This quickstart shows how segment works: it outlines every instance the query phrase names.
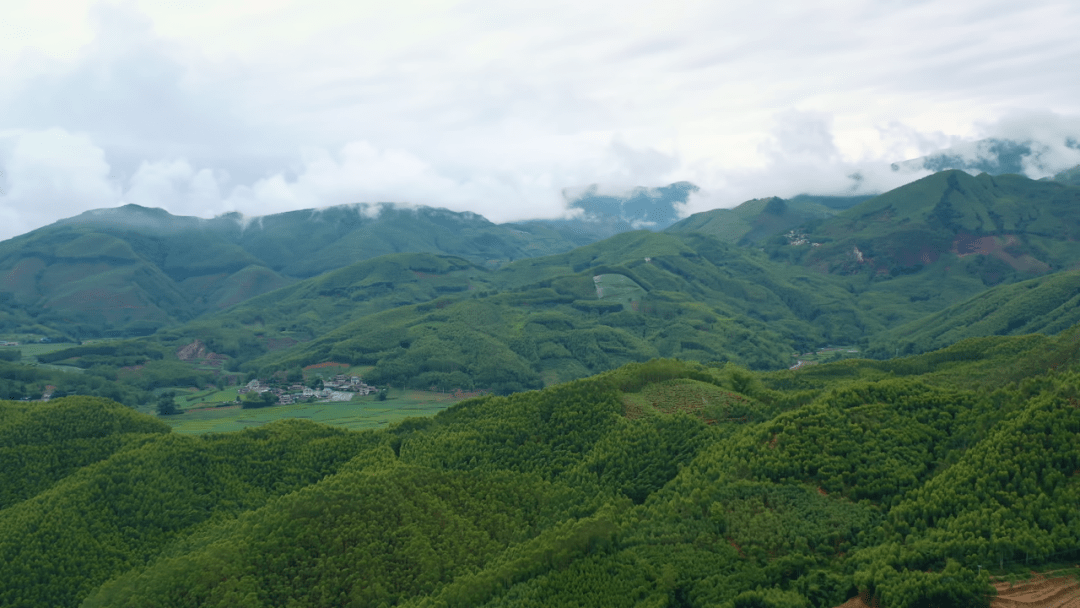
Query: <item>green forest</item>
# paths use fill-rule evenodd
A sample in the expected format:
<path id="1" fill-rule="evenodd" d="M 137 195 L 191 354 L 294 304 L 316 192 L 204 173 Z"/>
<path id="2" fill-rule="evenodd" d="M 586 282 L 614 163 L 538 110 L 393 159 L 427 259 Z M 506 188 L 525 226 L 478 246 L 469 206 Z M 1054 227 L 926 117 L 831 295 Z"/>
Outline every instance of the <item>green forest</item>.
<path id="1" fill-rule="evenodd" d="M 14 607 L 512 606 L 833 607 L 861 593 L 888 607 L 987 606 L 994 592 L 989 575 L 1080 559 L 1080 325 L 1058 334 L 973 338 L 927 354 L 884 360 L 851 359 L 797 370 L 762 372 L 731 364 L 652 358 L 545 388 L 468 399 L 430 418 L 409 419 L 383 430 L 354 432 L 300 420 L 284 420 L 234 433 L 177 436 L 162 422 L 104 397 L 69 396 L 42 403 L 0 401 L 0 605 Z"/>

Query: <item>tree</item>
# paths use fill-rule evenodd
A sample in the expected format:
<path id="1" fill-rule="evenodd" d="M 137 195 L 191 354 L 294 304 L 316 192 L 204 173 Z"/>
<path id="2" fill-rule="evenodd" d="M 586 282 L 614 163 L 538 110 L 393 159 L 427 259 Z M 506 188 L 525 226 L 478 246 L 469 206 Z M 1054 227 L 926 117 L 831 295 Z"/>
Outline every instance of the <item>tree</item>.
<path id="1" fill-rule="evenodd" d="M 174 415 L 184 413 L 175 405 L 175 392 L 168 391 L 163 393 L 158 397 L 157 404 L 157 409 L 158 415 L 164 416 L 169 415 Z"/>
<path id="2" fill-rule="evenodd" d="M 387 389 L 382 389 L 384 390 L 378 391 L 377 401 L 385 401 L 387 398 Z"/>
<path id="3" fill-rule="evenodd" d="M 259 408 L 272 406 L 278 402 L 278 397 L 274 392 L 270 391 L 259 393 L 249 393 L 245 394 L 241 401 L 241 408 L 246 409 Z"/>

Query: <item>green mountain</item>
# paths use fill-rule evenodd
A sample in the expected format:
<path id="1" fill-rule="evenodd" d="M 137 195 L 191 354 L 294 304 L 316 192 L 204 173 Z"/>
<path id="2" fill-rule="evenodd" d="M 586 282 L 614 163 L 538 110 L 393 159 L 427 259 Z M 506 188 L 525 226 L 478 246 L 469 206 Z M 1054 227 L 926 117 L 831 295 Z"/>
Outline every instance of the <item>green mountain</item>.
<path id="1" fill-rule="evenodd" d="M 1034 181 L 1018 175 L 991 176 L 987 174 L 974 177 L 960 171 L 945 171 L 922 179 L 873 198 L 807 229 L 807 241 L 821 245 L 790 245 L 785 238 L 774 238 L 770 244 L 774 255 L 788 255 L 801 265 L 839 274 L 863 273 L 874 277 L 890 277 L 917 272 L 933 265 L 949 266 L 955 274 L 975 273 L 985 285 L 1009 282 L 1073 266 L 1080 258 L 1080 246 L 1075 241 L 1080 234 L 1080 189 L 1055 182 Z"/>
<path id="2" fill-rule="evenodd" d="M 80 329 L 107 322 L 109 331 L 158 330 L 152 339 L 130 349 L 58 352 L 38 361 L 76 366 L 106 380 L 130 382 L 138 392 L 183 385 L 231 384 L 242 374 L 263 377 L 330 360 L 370 367 L 369 381 L 412 388 L 489 389 L 504 393 L 550 385 L 656 357 L 735 363 L 759 370 L 785 368 L 801 353 L 832 345 L 847 345 L 879 357 L 943 347 L 965 336 L 1059 330 L 1073 322 L 1068 298 L 1024 305 L 1026 289 L 989 294 L 962 314 L 952 308 L 993 287 L 1076 266 L 1080 258 L 1074 239 L 1079 188 L 1013 176 L 973 176 L 951 170 L 873 198 L 811 197 L 750 201 L 735 209 L 697 214 L 660 232 L 632 231 L 556 255 L 538 255 L 571 245 L 551 226 L 533 225 L 533 233 L 442 210 L 383 208 L 376 219 L 370 207 L 343 207 L 265 217 L 246 225 L 233 216 L 203 221 L 135 207 L 92 212 L 3 244 L 10 264 L 7 320 Z M 111 297 L 110 290 L 132 297 L 96 308 L 88 293 Z M 1066 295 L 1069 279 L 1053 279 L 1044 289 Z M 178 354 L 189 346 L 207 355 L 185 364 Z M 394 249 L 411 251 L 363 257 Z M 949 319 L 966 318 L 961 328 Z"/>
<path id="3" fill-rule="evenodd" d="M 732 209 L 718 209 L 694 214 L 666 228 L 665 232 L 704 232 L 727 242 L 743 245 L 753 245 L 781 234 L 790 233 L 792 242 L 800 238 L 794 230 L 812 221 L 831 217 L 872 197 L 869 196 L 843 197 L 799 195 L 791 199 L 783 199 L 776 197 L 747 201 Z"/>
<path id="4" fill-rule="evenodd" d="M 176 436 L 156 421 L 100 400 L 69 398 L 44 404 L 0 403 L 0 489 L 0 604 L 7 606 L 584 606 L 698 606 L 833 607 L 860 593 L 890 607 L 989 605 L 989 577 L 1077 559 L 1080 536 L 1080 416 L 1076 394 L 1080 327 L 1059 336 L 996 337 L 965 341 L 942 351 L 887 361 L 852 360 L 795 371 L 757 373 L 670 360 L 643 362 L 539 391 L 466 400 L 430 419 L 413 419 L 383 431 L 349 432 L 294 419 L 226 435 Z"/>
<path id="5" fill-rule="evenodd" d="M 1072 186 L 1080 186 L 1080 166 L 1079 166 L 1057 173 L 1050 179 L 1057 182 Z"/>
<path id="6" fill-rule="evenodd" d="M 301 367 L 331 361 L 373 367 L 364 377 L 370 382 L 423 389 L 485 389 L 505 393 L 583 377 L 628 363 L 666 355 L 701 361 L 731 361 L 757 369 L 783 368 L 793 363 L 792 354 L 832 343 L 855 343 L 886 326 L 882 316 L 892 310 L 862 311 L 847 287 L 838 279 L 771 262 L 760 252 L 739 248 L 698 233 L 675 234 L 635 231 L 563 254 L 520 260 L 493 271 L 458 257 L 423 254 L 394 254 L 359 262 L 251 299 L 238 305 L 165 330 L 139 342 L 77 347 L 37 357 L 39 361 L 75 366 L 106 377 L 126 377 L 142 390 L 195 384 L 235 382 L 240 371 L 264 379 L 282 371 L 297 376 Z M 194 369 L 210 364 L 209 353 L 225 358 L 217 380 L 199 375 Z M 201 351 L 185 372 L 179 355 L 185 348 Z"/>
<path id="7" fill-rule="evenodd" d="M 698 214 L 668 228 L 663 234 L 628 233 L 560 255 L 519 261 L 489 275 L 473 274 L 473 291 L 351 322 L 298 347 L 259 358 L 243 369 L 260 373 L 330 360 L 376 366 L 372 378 L 395 384 L 479 387 L 480 345 L 489 348 L 514 369 L 504 386 L 536 387 L 609 369 L 625 362 L 663 356 L 705 361 L 732 361 L 758 370 L 791 365 L 790 352 L 805 352 L 828 344 L 873 345 L 872 355 L 886 356 L 943 347 L 963 337 L 1001 333 L 1002 327 L 942 324 L 938 340 L 923 335 L 920 328 L 955 313 L 945 312 L 996 284 L 1007 284 L 1080 263 L 1080 251 L 1073 242 L 1080 189 L 1013 176 L 973 176 L 956 171 L 941 173 L 871 199 L 804 197 L 750 201 L 737 208 Z M 1011 311 L 1007 332 L 1058 331 L 1074 322 L 1065 300 L 1062 308 L 1016 304 L 1002 308 L 1000 297 L 982 306 Z M 768 261 L 747 246 L 764 243 Z M 1063 283 L 1055 279 L 1047 288 L 1061 291 Z M 286 332 L 292 325 L 279 323 L 276 329 Z M 744 247 L 722 246 L 720 240 Z"/>
<path id="8" fill-rule="evenodd" d="M 959 170 L 974 174 L 985 173 L 992 175 L 1001 175 L 1010 174 L 1023 175 L 1027 164 L 1036 168 L 1042 168 L 1041 154 L 1032 141 L 1026 142 L 993 138 L 989 138 L 948 148 L 923 157 L 891 164 L 892 171 L 919 171 L 924 170 L 936 172 L 951 170 Z"/>
<path id="9" fill-rule="evenodd" d="M 321 287 L 322 277 L 260 297 L 258 309 L 245 305 L 168 333 L 211 344 L 214 323 L 226 323 L 241 331 L 262 333 L 268 340 L 312 331 L 321 310 L 336 319 L 337 327 L 306 342 L 247 361 L 240 368 L 266 377 L 270 373 L 328 361 L 375 366 L 365 377 L 374 382 L 425 388 L 485 388 L 503 392 L 540 387 L 660 356 L 707 361 L 731 361 L 757 369 L 788 367 L 793 353 L 829 343 L 852 343 L 885 326 L 878 312 L 861 310 L 849 290 L 837 279 L 770 262 L 763 254 L 733 246 L 701 233 L 671 234 L 636 230 L 567 253 L 513 262 L 493 272 L 466 266 L 462 260 L 444 259 L 443 271 L 422 279 L 404 263 L 418 264 L 416 257 L 379 258 L 354 269 L 330 274 L 343 285 L 333 294 Z M 394 299 L 424 297 L 431 301 L 395 307 L 370 284 L 367 273 L 379 266 L 381 278 L 404 274 L 403 289 L 385 293 Z M 349 296 L 361 303 L 351 310 Z M 298 299 L 287 292 L 312 294 Z M 226 346 L 216 351 L 235 356 Z"/>
<path id="10" fill-rule="evenodd" d="M 316 275 L 366 259 L 397 252 L 429 252 L 456 255 L 486 267 L 495 267 L 512 260 L 570 250 L 576 242 L 545 226 L 500 227 L 475 214 L 427 208 L 408 209 L 385 205 L 375 207 L 362 205 L 284 213 L 247 220 L 234 213 L 209 220 L 173 216 L 162 210 L 128 205 L 120 208 L 95 210 L 0 243 L 0 331 L 9 334 L 43 334 L 51 338 L 144 335 Z"/>
<path id="11" fill-rule="evenodd" d="M 1073 270 L 1059 272 L 1013 284 L 995 286 L 963 302 L 927 316 L 878 333 L 871 338 L 867 355 L 872 356 L 891 356 L 895 354 L 915 354 L 941 348 L 967 338 L 998 335 L 1019 335 L 1036 333 L 1054 335 L 1080 322 L 1080 271 Z"/>

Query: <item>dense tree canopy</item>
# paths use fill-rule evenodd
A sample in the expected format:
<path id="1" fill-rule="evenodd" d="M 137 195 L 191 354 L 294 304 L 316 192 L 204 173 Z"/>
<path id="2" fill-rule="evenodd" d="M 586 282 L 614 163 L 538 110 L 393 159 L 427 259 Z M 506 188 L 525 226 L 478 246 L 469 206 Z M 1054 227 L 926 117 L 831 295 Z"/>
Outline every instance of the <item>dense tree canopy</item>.
<path id="1" fill-rule="evenodd" d="M 758 372 L 657 358 L 541 390 L 468 399 L 431 418 L 410 419 L 382 431 L 352 432 L 301 421 L 282 421 L 236 433 L 178 437 L 156 420 L 107 400 L 74 396 L 45 403 L 0 402 L 0 603 L 6 606 L 719 606 L 834 607 L 861 591 L 891 607 L 987 605 L 989 573 L 1076 557 L 1080 541 L 1080 374 L 1075 356 L 1058 356 L 1057 367 L 1013 382 L 1009 374 L 1069 350 L 1065 338 L 997 338 L 964 342 L 947 351 L 894 361 L 843 361 L 800 372 Z"/>

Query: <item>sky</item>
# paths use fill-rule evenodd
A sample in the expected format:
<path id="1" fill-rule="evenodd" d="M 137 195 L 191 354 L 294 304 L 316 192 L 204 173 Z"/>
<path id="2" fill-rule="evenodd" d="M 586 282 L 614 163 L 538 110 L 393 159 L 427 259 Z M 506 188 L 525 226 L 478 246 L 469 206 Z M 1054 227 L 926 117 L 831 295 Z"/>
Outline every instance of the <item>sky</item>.
<path id="1" fill-rule="evenodd" d="M 570 199 L 594 185 L 607 195 L 688 180 L 699 187 L 681 211 L 687 214 L 768 196 L 881 192 L 924 175 L 918 171 L 891 171 L 889 164 L 990 137 L 1030 141 L 1044 153 L 1028 172 L 1034 178 L 1080 164 L 1080 2 L 856 0 L 727 2 L 550 0 L 539 4 L 496 0 L 363 2 L 190 0 L 186 2 L 6 1 L 0 29 L 0 240 L 88 210 L 132 203 L 207 218 L 234 211 L 250 216 L 360 202 L 392 202 L 474 211 L 495 222 L 566 216 Z"/>

